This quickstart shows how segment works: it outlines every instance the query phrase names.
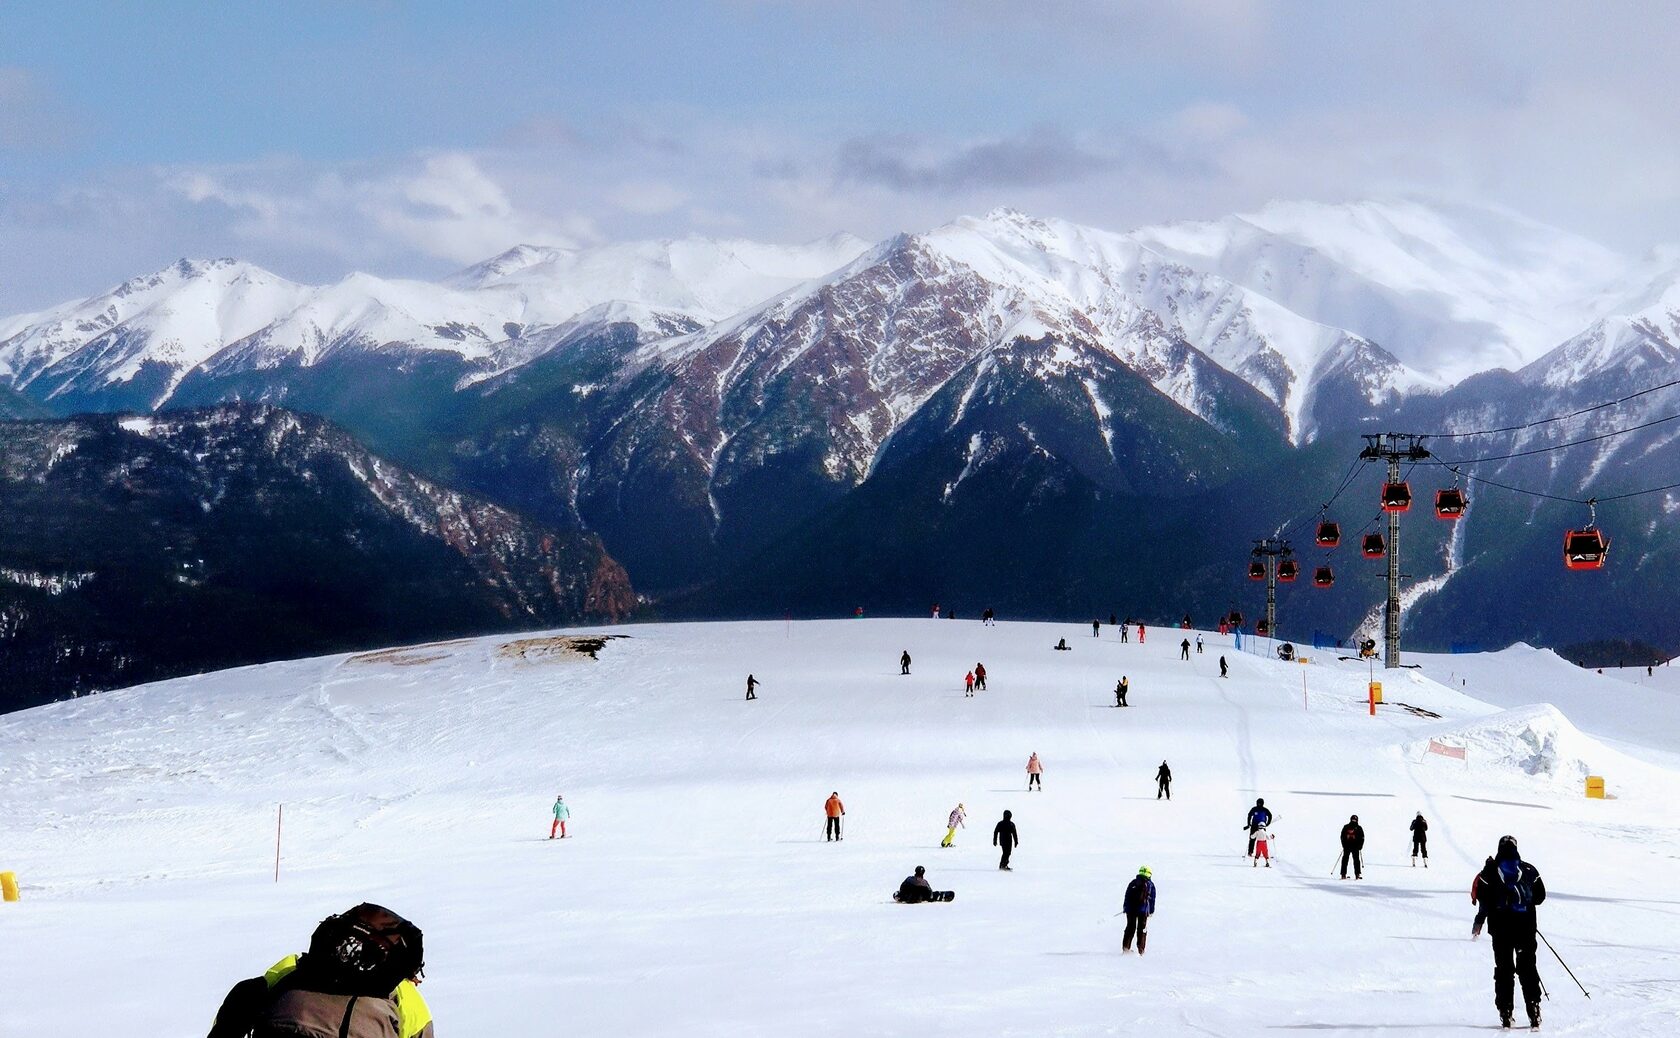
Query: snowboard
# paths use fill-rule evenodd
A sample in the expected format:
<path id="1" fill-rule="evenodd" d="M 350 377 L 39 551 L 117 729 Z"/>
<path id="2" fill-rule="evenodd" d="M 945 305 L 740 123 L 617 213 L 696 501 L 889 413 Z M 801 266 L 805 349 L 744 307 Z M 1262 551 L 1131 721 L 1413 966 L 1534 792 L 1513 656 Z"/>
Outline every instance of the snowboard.
<path id="1" fill-rule="evenodd" d="M 954 891 L 932 891 L 928 899 L 928 903 L 937 902 L 949 902 L 953 901 L 955 896 Z M 896 902 L 902 903 L 898 891 L 894 891 L 891 898 Z"/>

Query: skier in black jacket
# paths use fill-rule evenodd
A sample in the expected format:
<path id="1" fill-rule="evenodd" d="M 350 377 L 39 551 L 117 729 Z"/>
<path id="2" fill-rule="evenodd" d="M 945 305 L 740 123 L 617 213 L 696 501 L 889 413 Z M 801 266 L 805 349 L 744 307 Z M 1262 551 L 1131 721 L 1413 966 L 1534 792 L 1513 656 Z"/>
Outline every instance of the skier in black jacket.
<path id="1" fill-rule="evenodd" d="M 1542 878 L 1535 867 L 1521 859 L 1515 838 L 1508 835 L 1500 839 L 1492 866 L 1485 868 L 1477 883 L 1477 890 L 1487 916 L 1495 963 L 1495 1001 L 1504 1027 L 1512 1026 L 1514 978 L 1520 980 L 1531 1027 L 1538 1028 L 1540 1023 L 1540 1000 L 1544 991 L 1537 969 L 1537 906 L 1544 902 L 1546 893 Z"/>
<path id="2" fill-rule="evenodd" d="M 1163 760 L 1156 774 L 1158 785 L 1157 800 L 1165 796 L 1167 800 L 1171 800 L 1170 787 L 1172 775 L 1167 761 Z"/>
<path id="3" fill-rule="evenodd" d="M 1000 870 L 1012 870 L 1009 863 L 1012 851 L 1019 844 L 1017 827 L 1012 820 L 1012 811 L 1004 810 L 1002 820 L 994 827 L 994 846 L 1001 846 Z"/>
<path id="4" fill-rule="evenodd" d="M 1147 921 L 1155 910 L 1157 893 L 1151 877 L 1151 870 L 1145 865 L 1125 889 L 1122 907 L 1128 921 L 1123 935 L 1122 952 L 1130 952 L 1134 934 L 1137 942 L 1137 954 L 1144 954 L 1147 941 Z"/>
<path id="5" fill-rule="evenodd" d="M 1362 851 L 1365 839 L 1365 835 L 1356 815 L 1352 815 L 1348 824 L 1343 827 L 1340 834 L 1340 842 L 1342 853 L 1340 861 L 1341 879 L 1347 879 L 1347 871 L 1350 859 L 1353 865 L 1355 880 L 1362 879 Z"/>
<path id="6" fill-rule="evenodd" d="M 1127 701 L 1127 696 L 1129 692 L 1129 678 L 1123 675 L 1117 683 L 1115 690 L 1116 702 L 1116 707 L 1125 707 L 1129 705 Z"/>
<path id="7" fill-rule="evenodd" d="M 1411 862 L 1412 866 L 1416 867 L 1420 853 L 1424 861 L 1424 867 L 1428 868 L 1427 836 L 1428 824 L 1423 815 L 1421 810 L 1410 824 L 1410 831 L 1412 835 Z"/>
<path id="8" fill-rule="evenodd" d="M 1252 858 L 1254 851 L 1254 833 L 1259 828 L 1270 824 L 1273 818 L 1272 812 L 1265 807 L 1263 798 L 1257 798 L 1255 805 L 1248 813 L 1245 823 L 1245 827 L 1249 834 L 1247 856 Z"/>
<path id="9" fill-rule="evenodd" d="M 911 664 L 911 657 L 906 649 L 901 654 L 901 675 L 908 675 L 912 672 L 910 670 Z"/>

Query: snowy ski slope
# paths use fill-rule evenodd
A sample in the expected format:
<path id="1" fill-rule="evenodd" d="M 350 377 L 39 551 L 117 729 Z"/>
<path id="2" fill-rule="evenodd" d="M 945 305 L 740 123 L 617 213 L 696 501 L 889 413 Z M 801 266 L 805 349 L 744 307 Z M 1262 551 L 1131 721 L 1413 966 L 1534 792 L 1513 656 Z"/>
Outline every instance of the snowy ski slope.
<path id="1" fill-rule="evenodd" d="M 1372 719 L 1364 706 L 1366 666 L 1319 656 L 1305 667 L 1239 653 L 1210 633 L 1207 654 L 1178 660 L 1179 632 L 1155 628 L 1141 647 L 1077 625 L 896 620 L 624 626 L 593 660 L 504 637 L 268 665 L 131 689 L 0 718 L 0 868 L 17 870 L 24 900 L 0 906 L 0 1036 L 202 1035 L 225 988 L 302 946 L 319 917 L 367 898 L 408 913 L 427 932 L 428 996 L 442 1036 L 1472 1034 L 1494 1025 L 1489 944 L 1470 940 L 1469 880 L 1500 835 L 1511 832 L 1548 881 L 1540 924 L 1594 994 L 1587 1003 L 1542 948 L 1548 1033 L 1669 1036 L 1680 1013 L 1679 773 L 1663 766 L 1680 730 L 1680 698 L 1644 703 L 1637 730 L 1602 729 L 1561 670 L 1552 691 L 1533 687 L 1534 662 L 1486 657 L 1459 692 L 1414 671 L 1381 676 L 1389 703 Z M 1119 893 L 1145 863 L 1161 890 L 1147 957 L 1120 956 Z M 1275 868 L 1254 870 L 1244 858 L 1243 816 L 1257 795 L 1276 811 Z M 1369 833 L 1365 880 L 1333 879 L 1336 832 L 1356 812 Z M 917 863 L 958 898 L 952 905 L 895 906 L 888 895 Z M 988 834 L 1005 807 L 1022 829 L 1014 872 L 999 873 Z M 1406 825 L 1419 809 L 1431 820 L 1431 869 L 1408 866 Z M 847 806 L 845 842 L 824 844 L 821 803 L 837 790 Z M 559 792 L 573 808 L 572 840 L 548 842 L 548 808 Z M 952 849 L 939 849 L 946 813 L 961 800 L 971 818 Z M 1574 776 L 1605 774 L 1615 800 L 1584 800 Z M 1046 764 L 1044 793 L 1025 794 L 1025 760 L 1035 750 Z M 1157 802 L 1152 775 L 1164 757 L 1175 771 L 1174 800 Z M 991 689 L 964 700 L 961 675 L 984 661 Z M 286 803 L 281 881 L 273 882 L 275 806 Z M 1424 752 L 1431 737 L 1470 747 L 1466 762 Z M 1440 657 L 1428 671 L 1446 680 L 1472 660 Z M 1131 677 L 1130 709 L 1111 707 L 1120 674 Z M 742 701 L 748 671 L 760 678 L 759 702 Z M 901 649 L 915 657 L 912 677 L 897 675 Z"/>

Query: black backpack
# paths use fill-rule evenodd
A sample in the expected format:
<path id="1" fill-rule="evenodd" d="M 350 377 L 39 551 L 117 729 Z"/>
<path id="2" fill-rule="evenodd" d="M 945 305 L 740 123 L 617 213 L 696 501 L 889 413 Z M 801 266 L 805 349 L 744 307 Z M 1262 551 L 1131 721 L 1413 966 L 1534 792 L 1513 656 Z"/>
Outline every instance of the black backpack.
<path id="1" fill-rule="evenodd" d="M 1533 885 L 1529 875 L 1530 870 L 1521 860 L 1507 860 L 1497 863 L 1496 868 L 1500 884 L 1500 896 L 1499 907 L 1505 910 L 1522 913 L 1529 911 L 1534 905 L 1534 896 Z"/>
<path id="2" fill-rule="evenodd" d="M 423 934 L 417 926 L 388 909 L 365 902 L 344 913 L 328 917 L 317 926 L 311 938 L 308 952 L 300 958 L 297 978 L 304 987 L 328 993 L 387 998 L 402 980 L 419 978 L 423 971 Z"/>

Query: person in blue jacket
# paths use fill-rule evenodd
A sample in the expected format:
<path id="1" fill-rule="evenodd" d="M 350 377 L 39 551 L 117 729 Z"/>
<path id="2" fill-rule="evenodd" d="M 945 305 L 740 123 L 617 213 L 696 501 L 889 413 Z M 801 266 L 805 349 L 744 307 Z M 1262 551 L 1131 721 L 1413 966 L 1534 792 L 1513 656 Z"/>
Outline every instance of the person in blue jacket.
<path id="1" fill-rule="evenodd" d="M 1245 826 L 1249 834 L 1247 857 L 1253 857 L 1255 841 L 1254 834 L 1261 826 L 1269 826 L 1273 818 L 1272 813 L 1265 807 L 1263 798 L 1257 798 L 1255 806 L 1248 811 Z"/>
<path id="2" fill-rule="evenodd" d="M 1144 865 L 1126 888 L 1123 901 L 1123 909 L 1127 919 L 1122 946 L 1123 952 L 1130 952 L 1135 934 L 1138 954 L 1144 954 L 1147 938 L 1146 928 L 1149 916 L 1156 910 L 1156 888 L 1151 877 L 1151 870 Z"/>

